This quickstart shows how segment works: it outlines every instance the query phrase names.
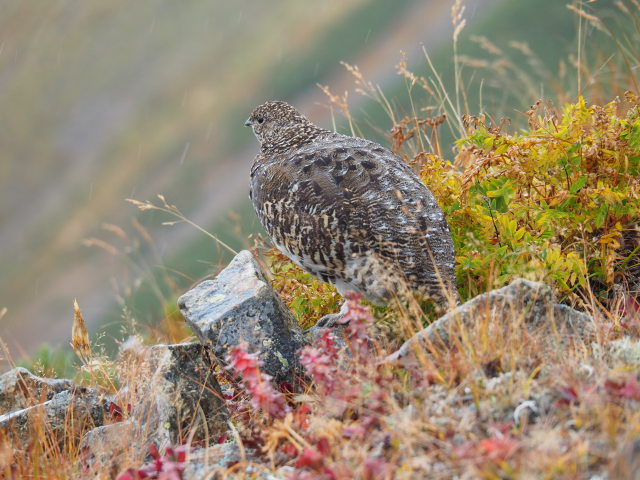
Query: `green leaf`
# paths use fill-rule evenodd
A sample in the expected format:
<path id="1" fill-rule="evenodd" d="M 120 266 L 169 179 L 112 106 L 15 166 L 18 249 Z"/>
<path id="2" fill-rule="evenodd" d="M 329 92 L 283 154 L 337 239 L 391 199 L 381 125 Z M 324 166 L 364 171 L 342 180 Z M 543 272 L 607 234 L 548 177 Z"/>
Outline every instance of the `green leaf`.
<path id="1" fill-rule="evenodd" d="M 494 150 L 494 154 L 499 155 L 505 153 L 508 149 L 509 145 L 505 143 L 504 143 L 500 145 Z"/>
<path id="2" fill-rule="evenodd" d="M 607 216 L 608 210 L 608 208 L 606 204 L 602 204 L 599 209 L 595 220 L 595 224 L 597 228 L 603 227 L 602 226 Z"/>
<path id="3" fill-rule="evenodd" d="M 583 187 L 584 187 L 587 182 L 588 178 L 586 175 L 582 175 L 584 176 L 580 176 L 571 186 L 570 189 L 570 193 L 574 194 L 578 191 Z"/>

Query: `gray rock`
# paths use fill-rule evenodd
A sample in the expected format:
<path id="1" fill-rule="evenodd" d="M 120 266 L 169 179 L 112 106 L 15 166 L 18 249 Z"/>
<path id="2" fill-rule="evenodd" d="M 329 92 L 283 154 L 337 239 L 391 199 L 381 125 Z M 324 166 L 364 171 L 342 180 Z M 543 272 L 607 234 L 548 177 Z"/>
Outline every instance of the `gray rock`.
<path id="1" fill-rule="evenodd" d="M 90 388 L 76 387 L 71 390 L 66 390 L 56 394 L 49 400 L 43 403 L 5 414 L 0 416 L 0 437 L 10 438 L 14 448 L 20 450 L 27 449 L 30 443 L 35 441 L 46 442 L 56 442 L 60 445 L 71 442 L 78 442 L 85 431 L 103 424 L 107 410 L 105 399 Z"/>
<path id="2" fill-rule="evenodd" d="M 160 448 L 182 444 L 189 440 L 196 442 L 201 441 L 207 444 L 216 441 L 228 428 L 227 423 L 229 416 L 220 388 L 214 374 L 215 365 L 209 355 L 209 350 L 198 342 L 173 345 L 156 345 L 150 348 L 150 381 L 147 392 L 144 396 L 149 401 L 134 410 L 134 416 L 140 423 L 145 424 L 151 434 L 150 439 Z"/>
<path id="3" fill-rule="evenodd" d="M 188 463 L 183 473 L 183 480 L 207 480 L 213 478 L 223 478 L 223 474 L 229 466 L 238 463 L 242 460 L 241 450 L 236 443 L 222 443 L 224 444 L 214 445 L 207 448 L 199 449 L 188 456 Z M 245 455 L 251 456 L 253 453 L 250 449 L 245 451 Z"/>
<path id="4" fill-rule="evenodd" d="M 542 328 L 549 330 L 549 339 L 558 338 L 561 344 L 572 338 L 583 338 L 593 333 L 593 321 L 590 317 L 565 305 L 558 304 L 551 288 L 544 284 L 521 279 L 517 279 L 509 285 L 499 289 L 479 295 L 443 316 L 405 342 L 399 350 L 387 357 L 387 361 L 395 361 L 409 354 L 413 349 L 422 343 L 445 346 L 450 345 L 452 332 L 459 331 L 460 326 L 470 327 L 480 318 L 490 318 L 495 327 L 491 334 L 496 335 L 503 334 L 511 324 L 518 322 L 530 333 Z"/>
<path id="5" fill-rule="evenodd" d="M 188 456 L 186 468 L 182 474 L 183 480 L 212 480 L 233 479 L 278 480 L 288 478 L 292 472 L 292 468 L 288 466 L 278 468 L 275 472 L 271 470 L 271 465 L 265 464 L 264 459 L 257 458 L 255 450 L 244 448 L 244 457 L 239 447 L 234 443 L 225 443 L 194 451 Z"/>
<path id="6" fill-rule="evenodd" d="M 305 344 L 305 339 L 293 316 L 269 284 L 264 273 L 249 251 L 240 252 L 222 272 L 213 280 L 203 282 L 179 298 L 178 305 L 188 324 L 203 343 L 211 346 L 216 356 L 222 363 L 231 348 L 243 341 L 248 343 L 250 352 L 258 352 L 260 358 L 264 363 L 262 370 L 275 378 L 276 382 L 292 380 L 292 375 L 297 363 L 296 351 Z"/>
<path id="7" fill-rule="evenodd" d="M 130 418 L 122 422 L 102 426 L 92 429 L 83 436 L 81 447 L 81 471 L 86 474 L 101 474 L 109 478 L 115 478 L 127 465 L 135 465 L 140 458 L 144 458 L 147 452 L 147 445 L 140 441 L 146 437 L 143 426 L 136 422 L 134 418 Z"/>
<path id="8" fill-rule="evenodd" d="M 17 367 L 6 373 L 0 376 L 0 414 L 2 414 L 22 409 L 51 400 L 53 396 L 65 390 L 69 390 L 75 387 L 71 380 L 61 379 L 42 378 L 34 375 L 26 369 L 21 367 Z"/>
<path id="9" fill-rule="evenodd" d="M 130 418 L 124 421 L 92 430 L 85 435 L 82 442 L 83 455 L 82 466 L 85 473 L 110 475 L 146 455 L 149 443 L 154 443 L 160 451 L 169 446 L 176 446 L 186 443 L 201 442 L 205 444 L 213 443 L 227 431 L 229 415 L 220 388 L 214 375 L 215 365 L 211 358 L 207 347 L 195 342 L 172 345 L 156 345 L 145 349 L 140 355 L 146 357 L 143 362 L 131 366 L 138 369 L 136 384 L 123 389 L 135 389 L 137 401 Z"/>
<path id="10" fill-rule="evenodd" d="M 639 368 L 640 366 L 640 340 L 634 339 L 628 336 L 626 336 L 619 339 L 612 340 L 609 345 L 609 351 L 611 358 L 616 365 Z"/>
<path id="11" fill-rule="evenodd" d="M 333 327 L 324 327 L 316 325 L 305 330 L 305 334 L 309 340 L 310 344 L 314 345 L 317 340 L 330 328 L 332 331 L 334 341 L 337 349 L 339 350 L 346 349 L 347 345 L 346 336 L 347 334 L 346 329 L 346 325 L 337 325 Z"/>

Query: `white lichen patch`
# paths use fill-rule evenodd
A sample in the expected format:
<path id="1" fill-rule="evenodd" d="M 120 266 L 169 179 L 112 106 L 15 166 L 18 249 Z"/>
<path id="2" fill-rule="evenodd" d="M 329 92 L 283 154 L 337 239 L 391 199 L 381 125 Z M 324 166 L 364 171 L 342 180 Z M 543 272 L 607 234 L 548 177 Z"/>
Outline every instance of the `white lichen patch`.
<path id="1" fill-rule="evenodd" d="M 609 351 L 613 362 L 627 365 L 640 366 L 640 341 L 627 337 L 620 338 L 622 339 L 615 340 L 610 343 Z"/>

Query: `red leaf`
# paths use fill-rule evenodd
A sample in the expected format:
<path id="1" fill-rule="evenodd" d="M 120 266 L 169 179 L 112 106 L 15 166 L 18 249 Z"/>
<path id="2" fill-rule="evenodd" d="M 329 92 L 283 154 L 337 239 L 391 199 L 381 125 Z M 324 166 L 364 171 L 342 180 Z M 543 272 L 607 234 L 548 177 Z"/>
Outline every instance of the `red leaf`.
<path id="1" fill-rule="evenodd" d="M 324 437 L 317 442 L 316 446 L 319 452 L 324 456 L 328 456 L 330 452 L 330 447 L 328 439 Z"/>
<path id="2" fill-rule="evenodd" d="M 477 445 L 483 455 L 494 461 L 503 461 L 514 453 L 519 447 L 519 443 L 517 439 L 508 435 L 502 435 L 492 438 L 483 440 Z"/>
<path id="3" fill-rule="evenodd" d="M 217 443 L 220 444 L 225 443 L 228 437 L 228 434 L 226 433 L 222 435 L 217 439 Z"/>
<path id="4" fill-rule="evenodd" d="M 114 402 L 112 400 L 109 404 L 109 409 L 108 407 L 110 417 L 115 421 L 122 421 L 124 417 L 123 416 L 123 412 L 120 406 Z"/>
<path id="5" fill-rule="evenodd" d="M 278 385 L 278 389 L 283 393 L 295 393 L 293 386 L 290 382 L 284 381 L 283 381 Z"/>
<path id="6" fill-rule="evenodd" d="M 461 459 L 470 459 L 481 460 L 483 457 L 494 462 L 501 462 L 505 460 L 518 450 L 520 445 L 519 440 L 509 435 L 497 434 L 495 437 L 482 440 L 476 444 L 472 442 L 467 442 L 454 448 L 454 455 Z"/>
<path id="7" fill-rule="evenodd" d="M 302 428 L 308 428 L 308 415 L 311 410 L 311 406 L 304 404 L 306 405 L 302 405 L 294 411 L 294 418 L 296 423 Z"/>
<path id="8" fill-rule="evenodd" d="M 190 448 L 189 444 L 185 444 L 180 446 L 175 449 L 176 454 L 176 459 L 178 463 L 184 463 L 186 460 L 186 456 L 189 451 L 191 447 Z"/>
<path id="9" fill-rule="evenodd" d="M 283 446 L 282 451 L 287 455 L 294 457 L 298 456 L 299 452 L 298 449 L 292 444 L 288 443 Z"/>
<path id="10" fill-rule="evenodd" d="M 323 466 L 324 460 L 324 456 L 316 450 L 309 448 L 305 448 L 302 453 L 298 458 L 296 462 L 296 467 L 309 467 L 315 470 L 319 470 Z"/>
<path id="11" fill-rule="evenodd" d="M 156 445 L 154 443 L 150 443 L 148 446 L 149 453 L 153 459 L 154 458 L 156 460 L 160 459 L 160 455 Z"/>
<path id="12" fill-rule="evenodd" d="M 281 392 L 275 389 L 271 383 L 271 376 L 260 371 L 262 361 L 258 359 L 257 354 L 250 354 L 245 351 L 248 347 L 244 341 L 238 345 L 234 346 L 226 357 L 228 365 L 226 368 L 233 371 L 235 377 L 237 378 L 241 376 L 243 385 L 247 391 L 251 394 L 250 402 L 253 408 L 257 410 L 262 410 L 274 418 L 283 418 L 290 410 L 285 398 Z"/>
<path id="13" fill-rule="evenodd" d="M 630 374 L 626 381 L 622 384 L 609 380 L 606 381 L 604 385 L 606 391 L 611 394 L 618 397 L 640 401 L 640 385 L 637 376 L 634 374 Z"/>
<path id="14" fill-rule="evenodd" d="M 621 316 L 625 316 L 628 315 L 632 317 L 636 315 L 640 314 L 640 302 L 635 298 L 631 296 L 625 296 L 624 300 L 620 304 L 617 309 L 617 313 Z"/>
<path id="15" fill-rule="evenodd" d="M 246 351 L 248 347 L 245 341 L 231 348 L 229 353 L 226 358 L 228 366 L 226 368 L 233 371 L 235 377 L 237 377 L 241 374 L 246 380 L 249 377 L 254 377 L 259 373 L 259 369 L 263 362 L 259 360 L 256 353 L 251 354 Z"/>
<path id="16" fill-rule="evenodd" d="M 129 468 L 124 472 L 120 473 L 116 478 L 116 480 L 137 480 L 141 478 L 137 473 L 135 469 L 131 468 Z"/>

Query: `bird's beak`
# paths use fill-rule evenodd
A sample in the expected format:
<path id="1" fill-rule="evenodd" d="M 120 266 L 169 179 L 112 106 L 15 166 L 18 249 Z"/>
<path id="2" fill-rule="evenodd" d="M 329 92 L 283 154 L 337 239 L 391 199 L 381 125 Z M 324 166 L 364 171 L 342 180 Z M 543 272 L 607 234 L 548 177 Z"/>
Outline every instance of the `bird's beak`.
<path id="1" fill-rule="evenodd" d="M 252 126 L 252 124 L 250 120 L 248 119 L 247 119 L 244 124 L 247 128 L 248 127 Z"/>

